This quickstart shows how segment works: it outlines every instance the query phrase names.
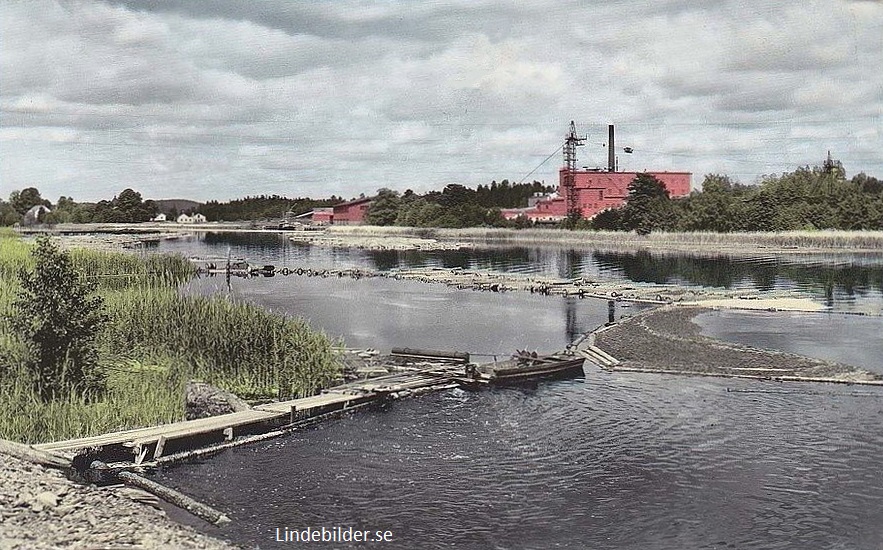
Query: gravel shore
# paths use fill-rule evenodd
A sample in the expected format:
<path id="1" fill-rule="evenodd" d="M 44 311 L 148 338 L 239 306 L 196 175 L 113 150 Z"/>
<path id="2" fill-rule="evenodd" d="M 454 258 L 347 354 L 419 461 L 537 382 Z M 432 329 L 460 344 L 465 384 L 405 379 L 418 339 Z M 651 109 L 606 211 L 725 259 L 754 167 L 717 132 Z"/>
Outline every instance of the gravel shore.
<path id="1" fill-rule="evenodd" d="M 633 369 L 657 372 L 762 378 L 774 378 L 847 382 L 873 382 L 883 380 L 879 375 L 848 365 L 781 352 L 750 347 L 721 341 L 700 335 L 700 327 L 692 322 L 693 317 L 709 309 L 699 307 L 667 306 L 643 312 L 595 335 L 595 345 L 621 362 L 612 369 Z"/>
<path id="2" fill-rule="evenodd" d="M 34 550 L 68 548 L 136 549 L 196 549 L 221 550 L 236 547 L 198 533 L 191 528 L 174 523 L 160 510 L 139 502 L 129 495 L 148 494 L 118 487 L 101 487 L 82 485 L 69 480 L 60 472 L 17 459 L 11 456 L 0 454 L 0 549 Z"/>

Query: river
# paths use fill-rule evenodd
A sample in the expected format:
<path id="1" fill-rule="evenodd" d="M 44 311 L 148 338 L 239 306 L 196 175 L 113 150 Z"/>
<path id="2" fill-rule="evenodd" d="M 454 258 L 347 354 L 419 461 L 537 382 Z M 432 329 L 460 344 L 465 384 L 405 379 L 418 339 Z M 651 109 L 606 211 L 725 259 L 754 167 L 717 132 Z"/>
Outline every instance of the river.
<path id="1" fill-rule="evenodd" d="M 199 528 L 241 544 L 271 549 L 298 545 L 275 541 L 276 529 L 345 528 L 391 531 L 392 541 L 370 547 L 407 548 L 879 548 L 883 537 L 883 484 L 878 475 L 883 459 L 883 391 L 870 388 L 602 372 L 587 366 L 585 379 L 545 383 L 534 387 L 466 393 L 454 390 L 359 413 L 294 435 L 159 472 L 160 479 L 231 514 L 235 523 L 222 529 Z M 493 355 L 524 348 L 552 351 L 607 320 L 606 302 L 520 293 L 495 294 L 384 279 L 280 277 L 246 279 L 203 278 L 190 283 L 188 292 L 229 294 L 289 314 L 299 315 L 353 347 L 433 347 Z M 373 269 L 431 265 L 739 288 L 791 288 L 802 290 L 839 313 L 878 309 L 883 300 L 883 257 L 874 255 L 748 258 L 669 256 L 531 247 L 426 253 L 379 253 L 302 247 L 273 234 L 210 234 L 160 244 L 158 249 L 194 255 L 246 257 L 254 262 L 293 267 L 367 267 Z M 879 372 L 881 318 L 834 314 L 792 314 L 714 312 L 699 317 L 704 333 L 738 342 L 844 361 Z M 617 315 L 631 314 L 633 309 L 618 307 Z"/>

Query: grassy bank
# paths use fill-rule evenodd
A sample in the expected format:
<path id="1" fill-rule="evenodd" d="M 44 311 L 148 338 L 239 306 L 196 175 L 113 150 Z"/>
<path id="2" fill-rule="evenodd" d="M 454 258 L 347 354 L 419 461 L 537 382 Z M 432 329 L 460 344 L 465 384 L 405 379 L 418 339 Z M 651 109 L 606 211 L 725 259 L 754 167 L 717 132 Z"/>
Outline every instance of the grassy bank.
<path id="1" fill-rule="evenodd" d="M 71 254 L 73 264 L 83 276 L 96 280 L 109 320 L 97 338 L 100 368 L 107 378 L 107 390 L 97 399 L 74 394 L 44 403 L 34 389 L 32 375 L 25 369 L 27 349 L 12 333 L 8 319 L 18 288 L 17 270 L 33 266 L 30 247 L 8 231 L 0 235 L 0 438 L 33 442 L 89 435 L 114 430 L 180 420 L 183 415 L 183 387 L 188 379 L 198 378 L 252 399 L 308 395 L 336 379 L 340 368 L 329 339 L 300 320 L 281 317 L 249 304 L 232 302 L 220 297 L 180 296 L 176 284 L 193 276 L 193 267 L 185 258 L 174 256 L 138 256 L 126 254 L 75 249 Z"/>
<path id="2" fill-rule="evenodd" d="M 392 235 L 399 236 L 412 235 L 426 238 L 506 244 L 536 244 L 617 248 L 646 248 L 661 251 L 690 251 L 717 250 L 735 254 L 750 253 L 761 251 L 792 252 L 823 251 L 883 251 L 883 231 L 806 231 L 727 233 L 701 232 L 655 232 L 645 236 L 630 232 L 596 231 L 573 231 L 549 228 L 515 229 L 487 228 L 440 229 L 368 226 L 335 226 L 330 229 L 336 235 L 373 236 Z"/>

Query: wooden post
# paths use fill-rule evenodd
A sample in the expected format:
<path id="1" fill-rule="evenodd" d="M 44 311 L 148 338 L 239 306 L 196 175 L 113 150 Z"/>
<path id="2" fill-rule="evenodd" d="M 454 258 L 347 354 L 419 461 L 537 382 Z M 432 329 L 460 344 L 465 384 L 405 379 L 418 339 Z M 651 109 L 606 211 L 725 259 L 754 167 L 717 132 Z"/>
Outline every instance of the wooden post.
<path id="1" fill-rule="evenodd" d="M 164 446 L 167 440 L 167 438 L 161 435 L 158 439 L 156 445 L 153 455 L 153 459 L 155 460 L 161 457 L 163 452 Z"/>

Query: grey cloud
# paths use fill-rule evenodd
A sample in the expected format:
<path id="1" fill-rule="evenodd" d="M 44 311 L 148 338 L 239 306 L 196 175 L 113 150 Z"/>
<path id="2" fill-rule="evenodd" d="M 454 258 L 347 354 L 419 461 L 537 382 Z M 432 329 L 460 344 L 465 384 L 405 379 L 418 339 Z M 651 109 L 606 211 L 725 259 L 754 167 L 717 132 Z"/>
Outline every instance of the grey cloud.
<path id="1" fill-rule="evenodd" d="M 883 30 L 880 3 L 807 0 L 796 9 L 772 0 L 760 0 L 749 9 L 736 0 L 595 3 L 539 1 L 349 2 L 130 0 L 37 1 L 0 4 L 2 42 L 0 104 L 6 133 L 0 132 L 2 189 L 39 183 L 51 198 L 77 184 L 77 198 L 99 198 L 136 180 L 145 196 L 187 195 L 197 199 L 228 198 L 254 192 L 353 196 L 382 187 L 427 189 L 455 181 L 473 185 L 504 177 L 519 179 L 559 146 L 565 127 L 574 118 L 592 141 L 579 153 L 582 164 L 603 163 L 607 121 L 619 124 L 622 143 L 635 146 L 635 154 L 621 160 L 634 169 L 682 169 L 697 172 L 730 169 L 749 182 L 757 174 L 788 170 L 831 148 L 832 136 L 858 136 L 836 142 L 846 166 L 883 175 L 883 136 L 875 131 L 883 105 Z M 556 156 L 534 175 L 553 183 L 560 160 Z M 797 139 L 787 129 L 800 129 L 799 120 L 817 122 Z M 42 159 L 40 165 L 22 158 L 27 152 Z M 16 146 L 15 138 L 28 140 L 28 149 Z"/>

